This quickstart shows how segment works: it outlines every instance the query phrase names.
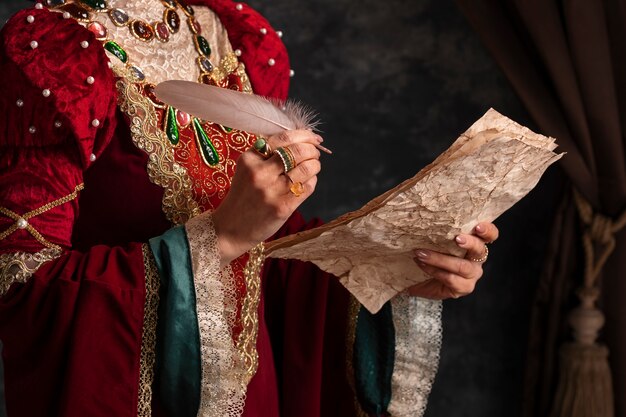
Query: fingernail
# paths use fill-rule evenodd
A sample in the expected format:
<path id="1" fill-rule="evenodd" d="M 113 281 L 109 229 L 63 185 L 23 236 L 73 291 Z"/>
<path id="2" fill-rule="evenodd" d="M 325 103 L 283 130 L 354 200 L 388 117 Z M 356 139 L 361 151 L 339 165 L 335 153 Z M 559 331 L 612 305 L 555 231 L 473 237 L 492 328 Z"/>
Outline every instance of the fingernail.
<path id="1" fill-rule="evenodd" d="M 415 257 L 417 258 L 413 258 L 414 262 L 420 267 L 426 267 L 426 264 L 422 262 L 419 258 Z"/>
<path id="2" fill-rule="evenodd" d="M 475 229 L 477 232 L 482 234 L 485 231 L 483 226 L 481 225 L 477 225 L 475 228 Z"/>
<path id="3" fill-rule="evenodd" d="M 426 251 L 422 250 L 417 250 L 416 253 L 417 257 L 421 259 L 425 259 L 429 257 L 429 255 Z"/>
<path id="4" fill-rule="evenodd" d="M 455 240 L 459 245 L 462 245 L 466 243 L 466 239 L 461 236 L 457 236 L 456 235 Z"/>

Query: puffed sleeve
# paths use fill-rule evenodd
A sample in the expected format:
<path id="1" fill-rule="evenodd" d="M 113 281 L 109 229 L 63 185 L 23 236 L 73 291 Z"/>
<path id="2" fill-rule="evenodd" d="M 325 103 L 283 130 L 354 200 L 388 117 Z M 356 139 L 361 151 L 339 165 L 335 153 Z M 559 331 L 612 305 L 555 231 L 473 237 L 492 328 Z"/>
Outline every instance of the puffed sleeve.
<path id="1" fill-rule="evenodd" d="M 83 172 L 100 154 L 110 141 L 116 122 L 115 114 L 116 108 L 115 80 L 111 71 L 102 63 L 107 61 L 102 48 L 89 32 L 72 20 L 47 10 L 29 9 L 17 13 L 4 27 L 0 35 L 0 73 L 4 74 L 0 88 L 0 113 L 2 120 L 0 127 L 0 199 L 2 207 L 20 216 L 74 193 L 83 184 Z M 77 215 L 78 202 L 76 198 L 53 207 L 26 220 L 31 228 L 18 229 L 0 241 L 0 252 L 15 251 L 37 252 L 43 246 L 54 245 L 69 249 L 73 223 Z M 0 218 L 0 230 L 7 229 L 16 221 L 5 213 Z M 32 229 L 45 237 L 46 245 L 39 239 L 33 239 Z"/>

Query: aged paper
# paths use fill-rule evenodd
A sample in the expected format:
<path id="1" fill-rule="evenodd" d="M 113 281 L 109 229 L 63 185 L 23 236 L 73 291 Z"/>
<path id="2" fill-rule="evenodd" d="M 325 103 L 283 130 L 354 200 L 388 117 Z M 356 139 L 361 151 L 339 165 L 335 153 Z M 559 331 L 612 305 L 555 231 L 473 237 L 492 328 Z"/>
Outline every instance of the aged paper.
<path id="1" fill-rule="evenodd" d="M 290 258 L 313 262 L 321 269 L 337 276 L 342 284 L 371 312 L 376 312 L 395 295 L 428 278 L 414 262 L 414 249 L 425 248 L 464 257 L 464 252 L 452 240 L 460 233 L 469 233 L 479 221 L 492 221 L 527 194 L 535 186 L 546 169 L 563 155 L 553 152 L 556 147 L 555 140 L 535 133 L 491 109 L 454 142 L 452 146 L 415 176 L 366 204 L 363 208 L 343 216 L 321 227 L 286 237 L 268 244 L 266 249 L 270 257 Z"/>

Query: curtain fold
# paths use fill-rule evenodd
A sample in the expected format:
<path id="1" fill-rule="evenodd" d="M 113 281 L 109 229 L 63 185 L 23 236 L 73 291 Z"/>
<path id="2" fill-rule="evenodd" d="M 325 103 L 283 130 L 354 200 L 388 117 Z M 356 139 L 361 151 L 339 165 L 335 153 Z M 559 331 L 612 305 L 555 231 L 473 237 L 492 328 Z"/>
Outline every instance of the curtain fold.
<path id="1" fill-rule="evenodd" d="M 543 134 L 556 137 L 561 150 L 568 153 L 562 160 L 561 165 L 575 189 L 590 203 L 597 218 L 617 219 L 626 206 L 626 156 L 624 146 L 624 130 L 626 119 L 626 4 L 617 0 L 456 0 L 460 7 L 491 53 Z M 566 317 L 568 308 L 575 305 L 574 291 L 581 286 L 583 269 L 579 220 L 570 194 L 566 193 L 555 219 L 551 245 L 546 257 L 544 269 L 534 306 L 529 342 L 524 416 L 547 416 L 550 411 L 558 373 L 558 347 L 568 336 Z M 613 376 L 617 416 L 626 417 L 626 399 L 621 394 L 626 390 L 626 336 L 620 330 L 626 328 L 626 304 L 621 299 L 626 293 L 626 233 L 623 229 L 615 234 L 616 248 L 603 269 L 601 284 L 602 296 L 599 303 L 607 319 L 601 338 L 610 348 L 609 359 Z"/>

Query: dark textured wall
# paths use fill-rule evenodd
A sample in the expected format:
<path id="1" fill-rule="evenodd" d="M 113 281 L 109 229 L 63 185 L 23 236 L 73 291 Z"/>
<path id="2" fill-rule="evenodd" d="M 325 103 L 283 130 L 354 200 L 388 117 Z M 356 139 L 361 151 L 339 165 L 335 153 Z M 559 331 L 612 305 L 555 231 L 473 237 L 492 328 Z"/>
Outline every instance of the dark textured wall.
<path id="1" fill-rule="evenodd" d="M 329 219 L 359 207 L 373 197 L 411 176 L 451 144 L 454 139 L 491 106 L 525 125 L 532 126 L 520 103 L 451 0 L 312 0 L 296 2 L 292 0 L 253 0 L 251 4 L 265 14 L 276 29 L 282 30 L 296 74 L 292 84 L 292 96 L 307 103 L 319 111 L 326 143 L 335 153 L 324 158 L 317 193 L 303 207 L 305 214 Z M 485 276 L 472 297 L 446 302 L 444 312 L 445 331 L 441 365 L 427 413 L 427 417 L 493 417 L 516 416 L 521 406 L 523 369 L 530 305 L 540 269 L 548 227 L 559 183 L 558 170 L 551 169 L 538 188 L 496 222 L 501 230 L 501 239 L 493 245 Z M 23 0 L 1 1 L 0 10 L 4 18 L 27 3 Z"/>

